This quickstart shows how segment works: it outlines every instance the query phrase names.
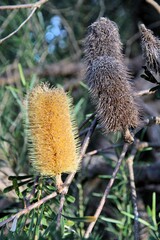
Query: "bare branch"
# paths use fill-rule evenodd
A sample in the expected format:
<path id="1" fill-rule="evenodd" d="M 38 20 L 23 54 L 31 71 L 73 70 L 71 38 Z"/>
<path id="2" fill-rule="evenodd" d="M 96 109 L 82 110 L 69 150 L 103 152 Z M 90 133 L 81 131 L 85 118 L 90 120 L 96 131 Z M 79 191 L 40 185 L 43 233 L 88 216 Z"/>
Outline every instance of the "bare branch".
<path id="1" fill-rule="evenodd" d="M 6 40 L 11 37 L 19 31 L 30 19 L 34 13 L 37 9 L 38 8 L 44 3 L 48 0 L 39 0 L 41 1 L 36 2 L 38 3 L 32 4 L 32 8 L 33 8 L 31 12 L 27 18 L 23 21 L 17 29 L 5 37 L 4 38 L 0 39 L 0 44 Z M 2 9 L 2 7 L 8 7 L 6 6 L 1 6 L 1 11 Z M 30 3 L 29 5 L 31 5 Z M 14 9 L 16 9 L 15 7 Z"/>
<path id="2" fill-rule="evenodd" d="M 107 186 L 103 195 L 103 197 L 102 197 L 98 207 L 94 215 L 94 216 L 96 220 L 94 222 L 90 223 L 86 231 L 84 236 L 85 238 L 89 238 L 90 235 L 98 219 L 99 215 L 100 215 L 106 201 L 108 195 L 114 182 L 118 172 L 121 165 L 122 161 L 124 158 L 129 146 L 130 145 L 126 143 L 125 145 L 124 143 L 123 149 L 118 161 L 117 162 L 116 166 L 114 170 L 111 178 L 108 184 L 107 185 Z"/>
<path id="3" fill-rule="evenodd" d="M 20 25 L 17 29 L 5 37 L 1 39 L 0 40 L 0 44 L 12 36 L 20 30 L 24 25 L 32 16 L 36 10 L 36 8 L 33 8 L 33 9 L 25 21 L 21 24 Z"/>
<path id="4" fill-rule="evenodd" d="M 146 0 L 146 2 L 152 5 L 159 14 L 160 14 L 160 5 L 156 2 L 153 0 Z"/>
<path id="5" fill-rule="evenodd" d="M 137 202 L 137 196 L 135 183 L 133 167 L 133 161 L 135 157 L 137 151 L 136 148 L 133 148 L 133 149 L 130 156 L 129 157 L 126 162 L 127 162 L 127 166 L 128 166 L 130 182 L 131 192 L 132 200 L 134 211 L 134 240 L 139 240 L 139 224 L 138 220 L 139 216 Z"/>
<path id="6" fill-rule="evenodd" d="M 49 0 L 41 0 L 35 3 L 29 4 L 25 4 L 11 5 L 0 6 L 0 10 L 13 10 L 17 9 L 32 8 L 40 8 L 42 4 L 43 4 Z"/>

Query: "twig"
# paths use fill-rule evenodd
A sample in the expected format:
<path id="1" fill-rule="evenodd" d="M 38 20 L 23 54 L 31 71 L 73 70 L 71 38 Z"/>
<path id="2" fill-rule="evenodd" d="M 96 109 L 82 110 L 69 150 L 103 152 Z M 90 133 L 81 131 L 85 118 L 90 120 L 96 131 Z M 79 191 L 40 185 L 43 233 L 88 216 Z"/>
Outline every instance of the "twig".
<path id="1" fill-rule="evenodd" d="M 0 40 L 0 44 L 6 40 L 11 37 L 19 31 L 25 24 L 25 23 L 29 21 L 29 20 L 37 9 L 38 8 L 44 3 L 48 0 L 41 0 L 35 4 L 32 5 L 33 8 L 31 12 L 27 18 L 23 21 L 17 29 L 5 37 L 1 39 Z M 8 6 L 3 6 L 6 7 Z"/>
<path id="2" fill-rule="evenodd" d="M 114 170 L 111 178 L 108 184 L 107 185 L 107 186 L 103 195 L 103 197 L 102 197 L 98 207 L 94 215 L 94 216 L 96 219 L 97 220 L 93 222 L 89 224 L 89 225 L 86 231 L 84 236 L 85 238 L 89 238 L 90 235 L 98 219 L 99 215 L 100 215 L 106 201 L 106 199 L 115 180 L 117 174 L 121 165 L 122 161 L 123 160 L 128 149 L 129 145 L 126 143 L 125 145 L 124 143 L 123 149 L 118 161 L 117 162 L 116 166 Z"/>
<path id="3" fill-rule="evenodd" d="M 141 96 L 154 94 L 156 91 L 150 91 L 150 89 L 146 89 L 148 90 L 143 90 L 139 91 L 134 95 L 138 96 Z"/>
<path id="4" fill-rule="evenodd" d="M 79 130 L 83 128 L 89 121 L 90 120 L 95 116 L 95 113 L 92 114 L 80 125 Z"/>
<path id="5" fill-rule="evenodd" d="M 32 8 L 40 8 L 42 4 L 43 4 L 49 0 L 41 0 L 35 3 L 29 4 L 25 4 L 11 5 L 0 6 L 0 10 L 12 10 L 17 9 Z"/>
<path id="6" fill-rule="evenodd" d="M 156 2 L 153 0 L 147 0 L 145 1 L 152 5 L 159 14 L 160 14 L 160 5 Z"/>
<path id="7" fill-rule="evenodd" d="M 139 127 L 138 127 L 133 131 L 134 135 L 137 133 L 146 126 L 151 126 L 155 124 L 160 125 L 160 117 L 158 116 L 152 116 L 149 118 L 145 119 Z"/>
<path id="8" fill-rule="evenodd" d="M 144 149 L 145 148 L 149 148 L 149 147 L 157 149 L 160 149 L 160 144 L 159 143 L 147 142 L 138 142 L 136 145 L 137 150 L 140 151 Z"/>
<path id="9" fill-rule="evenodd" d="M 137 202 L 137 197 L 135 183 L 133 167 L 133 161 L 135 157 L 137 150 L 138 149 L 134 148 L 133 149 L 130 156 L 127 160 L 127 164 L 129 172 L 130 183 L 131 191 L 132 200 L 134 211 L 134 240 L 139 240 L 139 224 L 138 220 L 139 216 Z"/>
<path id="10" fill-rule="evenodd" d="M 59 194 L 56 192 L 54 192 L 40 200 L 24 209 L 13 215 L 7 219 L 3 221 L 0 223 L 0 227 L 1 227 L 10 222 L 16 218 L 19 218 L 21 215 L 26 214 L 31 211 L 31 210 L 40 206 L 47 201 L 57 196 Z M 97 123 L 97 122 L 96 118 L 92 123 L 88 132 L 85 138 L 82 146 L 81 149 L 80 160 L 84 155 L 85 153 L 89 144 L 90 139 L 92 134 L 93 133 Z M 69 187 L 75 175 L 75 173 L 71 173 L 66 179 L 63 185 L 62 191 L 60 191 L 64 194 L 67 194 Z M 62 208 L 64 207 L 62 206 L 61 206 Z"/>
<path id="11" fill-rule="evenodd" d="M 26 20 L 21 24 L 20 25 L 17 29 L 5 37 L 1 39 L 0 40 L 0 44 L 12 36 L 20 30 L 24 25 L 32 16 L 36 10 L 36 8 L 33 8 L 33 9 L 27 18 L 28 19 L 24 19 Z"/>
<path id="12" fill-rule="evenodd" d="M 114 144 L 105 148 L 101 148 L 96 150 L 91 151 L 86 153 L 85 156 L 90 156 L 95 155 L 101 153 L 107 152 L 112 149 L 119 147 L 122 147 L 123 145 L 123 143 L 119 143 L 121 144 Z"/>

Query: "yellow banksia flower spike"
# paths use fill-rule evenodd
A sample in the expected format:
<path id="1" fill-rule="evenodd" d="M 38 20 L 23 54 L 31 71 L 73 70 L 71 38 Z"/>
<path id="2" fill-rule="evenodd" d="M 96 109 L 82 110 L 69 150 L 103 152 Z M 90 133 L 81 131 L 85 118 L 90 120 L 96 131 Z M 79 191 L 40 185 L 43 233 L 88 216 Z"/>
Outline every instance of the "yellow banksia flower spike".
<path id="1" fill-rule="evenodd" d="M 69 173 L 76 172 L 79 166 L 79 142 L 77 137 L 78 135 L 77 127 L 73 118 L 71 103 L 71 100 L 64 91 L 63 89 L 59 88 L 50 88 L 45 84 L 36 87 L 29 93 L 28 98 L 28 108 L 29 130 L 29 138 L 31 141 L 30 152 L 30 156 L 34 166 L 42 175 L 55 176 L 59 176 L 63 173 Z"/>

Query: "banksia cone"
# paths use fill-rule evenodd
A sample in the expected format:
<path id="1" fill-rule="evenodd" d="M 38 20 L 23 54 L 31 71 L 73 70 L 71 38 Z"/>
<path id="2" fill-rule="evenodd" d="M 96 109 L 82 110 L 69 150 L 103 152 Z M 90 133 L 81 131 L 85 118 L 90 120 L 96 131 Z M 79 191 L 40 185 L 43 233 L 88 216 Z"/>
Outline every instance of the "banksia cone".
<path id="1" fill-rule="evenodd" d="M 114 22 L 102 17 L 97 21 L 92 24 L 88 27 L 87 35 L 85 41 L 85 49 L 84 47 L 85 55 L 85 59 L 88 64 L 99 57 L 100 56 L 111 56 L 121 60 L 123 59 L 122 52 L 121 54 L 122 45 L 119 34 L 118 30 L 118 26 Z"/>
<path id="2" fill-rule="evenodd" d="M 141 37 L 142 44 L 141 42 L 143 57 L 145 61 L 146 66 L 148 69 L 156 79 L 156 80 L 160 82 L 160 39 L 154 36 L 152 31 L 146 28 L 144 24 L 142 24 L 139 26 Z"/>
<path id="3" fill-rule="evenodd" d="M 121 43 L 118 31 L 117 25 L 108 19 L 102 18 L 100 20 L 92 24 L 89 29 L 85 42 L 85 56 L 87 64 L 86 80 L 89 86 L 92 99 L 95 104 L 99 121 L 103 128 L 106 133 L 111 132 L 122 131 L 126 142 L 133 142 L 133 138 L 128 128 L 133 128 L 137 127 L 139 120 L 139 116 L 137 106 L 133 94 L 133 90 L 129 82 L 130 76 L 126 67 L 124 63 L 124 58 L 121 49 L 122 44 Z"/>
<path id="4" fill-rule="evenodd" d="M 71 115 L 71 101 L 66 94 L 61 88 L 55 88 L 49 89 L 48 85 L 40 85 L 33 89 L 31 93 L 29 93 L 28 98 L 28 107 L 29 129 L 29 134 L 31 142 L 31 159 L 35 168 L 43 175 L 59 176 L 62 173 L 67 173 L 76 172 L 79 165 L 78 156 L 78 150 L 77 129 Z"/>

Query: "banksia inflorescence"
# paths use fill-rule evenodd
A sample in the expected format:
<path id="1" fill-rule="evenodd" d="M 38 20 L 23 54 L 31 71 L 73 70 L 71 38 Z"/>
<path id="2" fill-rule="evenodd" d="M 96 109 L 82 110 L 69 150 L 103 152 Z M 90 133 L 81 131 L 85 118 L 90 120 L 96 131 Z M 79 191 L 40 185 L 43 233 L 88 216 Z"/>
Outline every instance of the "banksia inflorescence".
<path id="1" fill-rule="evenodd" d="M 133 138 L 129 130 L 131 128 L 136 128 L 139 122 L 139 115 L 136 103 L 133 94 L 133 90 L 129 81 L 130 77 L 127 68 L 124 63 L 124 58 L 122 52 L 122 43 L 121 43 L 117 25 L 113 22 L 106 18 L 101 18 L 96 22 L 95 22 L 88 28 L 88 32 L 85 41 L 85 57 L 87 65 L 86 80 L 89 86 L 90 91 L 92 99 L 95 104 L 98 118 L 102 127 L 106 133 L 119 131 L 123 132 L 124 137 L 126 142 L 132 142 Z"/>
<path id="2" fill-rule="evenodd" d="M 78 154 L 79 150 L 78 146 L 79 144 L 77 138 L 77 129 L 74 122 L 71 111 L 71 101 L 62 88 L 49 88 L 48 85 L 43 84 L 34 88 L 28 95 L 28 107 L 29 129 L 29 136 L 31 141 L 30 152 L 32 162 L 36 169 L 43 175 L 58 176 L 62 173 L 67 173 L 76 172 L 78 168 L 79 164 L 79 160 Z"/>
<path id="3" fill-rule="evenodd" d="M 142 44 L 141 42 L 143 56 L 147 69 L 148 69 L 158 82 L 160 82 L 160 39 L 154 36 L 152 31 L 146 28 L 144 24 L 141 24 L 139 27 L 141 38 Z"/>
<path id="4" fill-rule="evenodd" d="M 85 41 L 85 49 L 84 47 L 85 55 L 85 59 L 88 65 L 89 64 L 98 58 L 96 57 L 107 56 L 113 57 L 117 59 L 122 60 L 123 60 L 123 56 L 121 51 L 122 49 L 122 44 L 120 40 L 119 31 L 118 33 L 118 28 L 115 22 L 109 20 L 109 19 L 101 17 L 99 20 L 88 27 L 87 35 Z"/>

